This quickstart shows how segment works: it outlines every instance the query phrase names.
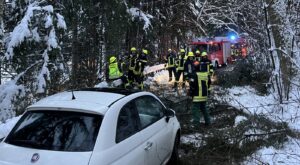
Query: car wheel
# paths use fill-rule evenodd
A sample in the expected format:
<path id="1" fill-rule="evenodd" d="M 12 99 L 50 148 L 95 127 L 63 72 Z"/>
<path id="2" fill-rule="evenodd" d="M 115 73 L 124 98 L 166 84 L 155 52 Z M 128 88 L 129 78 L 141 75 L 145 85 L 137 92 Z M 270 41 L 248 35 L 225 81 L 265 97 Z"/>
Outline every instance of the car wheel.
<path id="1" fill-rule="evenodd" d="M 171 157 L 168 163 L 168 165 L 179 165 L 179 152 L 178 152 L 180 141 L 180 137 L 178 132 L 175 138 L 173 149 Z"/>

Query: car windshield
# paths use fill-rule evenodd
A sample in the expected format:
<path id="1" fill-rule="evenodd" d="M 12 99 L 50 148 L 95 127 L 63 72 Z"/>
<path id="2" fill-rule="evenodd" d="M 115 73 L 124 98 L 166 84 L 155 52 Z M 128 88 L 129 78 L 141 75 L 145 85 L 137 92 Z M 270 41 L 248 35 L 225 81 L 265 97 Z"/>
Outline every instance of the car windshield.
<path id="1" fill-rule="evenodd" d="M 31 148 L 60 151 L 77 152 L 92 151 L 98 134 L 103 117 L 100 115 L 91 114 L 75 112 L 59 111 L 28 111 L 21 118 L 5 140 L 6 143 L 19 146 Z"/>

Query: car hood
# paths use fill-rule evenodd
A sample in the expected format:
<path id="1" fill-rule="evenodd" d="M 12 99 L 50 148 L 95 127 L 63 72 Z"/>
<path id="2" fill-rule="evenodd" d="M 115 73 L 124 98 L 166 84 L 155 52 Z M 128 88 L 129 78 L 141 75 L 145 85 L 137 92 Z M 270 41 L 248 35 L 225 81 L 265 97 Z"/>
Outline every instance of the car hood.
<path id="1" fill-rule="evenodd" d="M 52 164 L 59 165 L 88 165 L 92 152 L 66 152 L 56 151 L 42 150 L 20 147 L 4 143 L 0 143 L 0 164 L 3 165 L 54 165 Z M 30 161 L 34 158 L 32 157 L 39 157 L 37 161 L 33 162 Z"/>

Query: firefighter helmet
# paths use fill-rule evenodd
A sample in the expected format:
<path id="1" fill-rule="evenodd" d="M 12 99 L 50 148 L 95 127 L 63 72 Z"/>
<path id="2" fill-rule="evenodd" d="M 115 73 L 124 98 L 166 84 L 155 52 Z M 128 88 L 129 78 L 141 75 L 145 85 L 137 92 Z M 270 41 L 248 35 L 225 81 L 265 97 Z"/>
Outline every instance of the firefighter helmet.
<path id="1" fill-rule="evenodd" d="M 185 50 L 184 49 L 180 49 L 180 53 L 185 53 Z"/>
<path id="2" fill-rule="evenodd" d="M 192 52 L 188 52 L 188 57 L 194 57 L 194 53 Z"/>
<path id="3" fill-rule="evenodd" d="M 197 49 L 196 54 L 200 54 L 200 51 L 198 50 Z"/>
<path id="4" fill-rule="evenodd" d="M 116 61 L 116 57 L 115 56 L 111 56 L 113 57 L 110 57 L 109 61 L 110 63 L 114 63 Z"/>
<path id="5" fill-rule="evenodd" d="M 202 52 L 201 56 L 207 56 L 207 52 Z"/>
<path id="6" fill-rule="evenodd" d="M 145 53 L 143 54 L 148 55 L 148 50 L 144 49 L 143 48 L 142 53 Z"/>
<path id="7" fill-rule="evenodd" d="M 134 47 L 132 47 L 131 50 L 131 52 L 136 52 L 136 48 Z"/>

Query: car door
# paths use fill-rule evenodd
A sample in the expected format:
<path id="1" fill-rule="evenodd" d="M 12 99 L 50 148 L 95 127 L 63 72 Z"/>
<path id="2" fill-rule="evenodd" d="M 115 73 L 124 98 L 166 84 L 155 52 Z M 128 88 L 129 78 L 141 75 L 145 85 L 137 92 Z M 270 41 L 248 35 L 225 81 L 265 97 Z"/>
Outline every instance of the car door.
<path id="1" fill-rule="evenodd" d="M 150 96 L 146 96 L 140 97 L 135 100 L 137 111 L 139 115 L 140 119 L 142 132 L 145 136 L 144 143 L 144 148 L 146 152 L 146 156 L 145 158 L 146 164 L 151 165 L 156 165 L 161 164 L 165 161 L 172 150 L 171 144 L 172 140 L 170 139 L 172 136 L 172 129 L 169 128 L 168 124 L 165 119 L 164 112 L 164 108 L 162 104 L 154 97 L 149 95 Z"/>
<path id="2" fill-rule="evenodd" d="M 141 136 L 144 136 L 139 132 L 140 130 L 140 123 L 137 111 L 133 102 L 129 102 L 121 109 L 117 120 L 116 136 L 115 140 L 117 144 L 116 145 L 118 150 L 116 152 L 122 151 L 124 153 L 122 157 L 121 157 L 116 161 L 112 164 L 145 164 L 145 154 L 143 146 L 141 146 L 141 141 L 140 140 Z"/>
<path id="3" fill-rule="evenodd" d="M 99 144 L 99 146 L 108 145 L 105 149 L 101 149 L 97 148 L 92 157 L 90 164 L 93 165 L 124 165 L 126 164 L 131 165 L 137 164 L 141 165 L 145 164 L 145 152 L 141 138 L 145 135 L 140 133 L 140 123 L 138 115 L 135 106 L 134 102 L 125 103 L 120 109 L 119 112 L 114 112 L 111 109 L 110 113 L 105 115 L 102 127 L 105 131 L 99 133 L 102 138 L 100 137 L 102 141 Z M 113 136 L 107 136 L 108 133 L 109 135 L 112 131 Z M 108 141 L 113 141 L 110 145 Z"/>

